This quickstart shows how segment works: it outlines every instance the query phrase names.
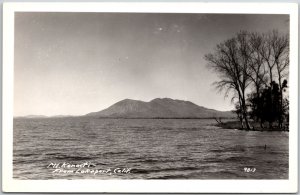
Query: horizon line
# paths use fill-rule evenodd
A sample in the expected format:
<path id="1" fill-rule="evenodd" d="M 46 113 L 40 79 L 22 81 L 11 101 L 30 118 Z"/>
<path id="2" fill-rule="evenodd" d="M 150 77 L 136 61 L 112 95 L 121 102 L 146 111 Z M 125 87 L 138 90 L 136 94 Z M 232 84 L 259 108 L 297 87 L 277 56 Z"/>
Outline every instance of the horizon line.
<path id="1" fill-rule="evenodd" d="M 191 101 L 187 100 L 178 99 L 166 97 L 162 97 L 164 98 L 155 98 L 151 100 L 148 101 L 142 100 L 137 99 L 125 98 L 121 100 L 117 101 L 109 106 L 101 110 L 97 111 L 91 111 L 87 113 L 83 114 L 79 114 L 75 115 L 71 114 L 56 114 L 52 115 L 36 114 L 31 114 L 15 116 L 14 114 L 13 118 L 29 117 L 32 116 L 49 117 L 49 118 L 54 117 L 77 117 L 84 116 L 90 113 L 97 112 L 104 110 L 117 103 L 125 100 L 129 100 L 138 101 L 146 103 L 148 103 L 154 100 L 159 99 L 170 99 L 176 101 L 181 101 L 190 102 L 198 106 L 213 110 L 224 112 L 234 111 L 233 110 L 235 109 L 229 110 L 221 110 L 209 108 L 205 106 L 201 105 L 199 105 Z"/>

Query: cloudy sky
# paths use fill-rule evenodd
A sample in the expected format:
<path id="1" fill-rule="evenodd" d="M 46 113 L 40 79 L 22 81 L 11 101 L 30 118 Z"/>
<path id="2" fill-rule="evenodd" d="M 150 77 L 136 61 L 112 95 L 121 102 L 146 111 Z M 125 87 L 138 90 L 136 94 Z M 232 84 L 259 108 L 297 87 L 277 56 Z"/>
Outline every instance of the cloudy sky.
<path id="1" fill-rule="evenodd" d="M 215 74 L 206 68 L 206 63 L 202 56 L 212 51 L 217 44 L 231 37 L 237 32 L 243 30 L 265 32 L 275 29 L 285 33 L 288 31 L 288 16 L 280 15 L 232 15 L 210 14 L 155 14 L 127 13 L 16 13 L 15 19 L 14 116 L 35 115 L 79 115 L 101 110 L 125 98 L 147 101 L 157 98 L 169 97 L 175 99 L 188 100 L 205 107 L 221 110 L 228 110 L 233 109 L 230 98 L 226 99 L 213 88 L 212 83 L 218 79 Z"/>

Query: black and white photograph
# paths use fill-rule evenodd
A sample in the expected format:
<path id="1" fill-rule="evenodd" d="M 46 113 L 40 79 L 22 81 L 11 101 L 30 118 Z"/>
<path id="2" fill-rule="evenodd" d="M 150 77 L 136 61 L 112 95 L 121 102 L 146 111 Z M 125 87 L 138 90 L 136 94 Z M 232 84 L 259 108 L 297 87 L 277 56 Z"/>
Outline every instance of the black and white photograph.
<path id="1" fill-rule="evenodd" d="M 20 180 L 170 180 L 265 180 L 288 181 L 290 177 L 290 133 L 298 129 L 290 129 L 290 92 L 293 85 L 290 80 L 291 54 L 290 14 L 240 13 L 116 12 L 19 11 L 14 13 L 13 53 L 12 180 Z"/>

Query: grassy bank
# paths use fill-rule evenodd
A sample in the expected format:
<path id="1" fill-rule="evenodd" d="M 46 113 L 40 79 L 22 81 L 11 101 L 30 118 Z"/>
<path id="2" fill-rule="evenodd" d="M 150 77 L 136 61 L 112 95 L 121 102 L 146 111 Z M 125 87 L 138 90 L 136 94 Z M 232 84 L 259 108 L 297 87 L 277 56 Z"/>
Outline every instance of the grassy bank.
<path id="1" fill-rule="evenodd" d="M 249 122 L 251 127 L 250 131 L 289 131 L 289 129 L 287 125 L 284 125 L 284 128 L 278 128 L 276 124 L 273 125 L 273 128 L 269 128 L 268 124 L 263 124 L 264 128 L 261 128 L 259 123 L 251 121 Z M 242 127 L 239 121 L 228 121 L 224 122 L 218 122 L 218 126 L 225 129 L 232 129 L 245 130 L 247 129 L 242 129 Z"/>

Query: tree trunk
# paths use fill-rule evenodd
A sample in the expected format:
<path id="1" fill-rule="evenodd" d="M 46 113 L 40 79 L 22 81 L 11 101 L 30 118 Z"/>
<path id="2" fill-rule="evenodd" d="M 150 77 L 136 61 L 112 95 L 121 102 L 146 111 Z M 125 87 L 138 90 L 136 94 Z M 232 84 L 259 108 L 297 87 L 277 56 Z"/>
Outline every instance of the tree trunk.
<path id="1" fill-rule="evenodd" d="M 273 71 L 273 66 L 268 62 L 267 61 L 268 65 L 267 63 L 269 69 L 270 83 L 274 82 L 273 81 L 273 74 L 272 69 Z"/>
<path id="2" fill-rule="evenodd" d="M 245 121 L 246 129 L 249 130 L 251 129 L 250 126 L 247 116 L 247 110 L 245 100 L 245 94 L 243 94 L 242 99 L 242 111 L 243 117 Z"/>
<path id="3" fill-rule="evenodd" d="M 260 99 L 259 101 L 260 96 L 259 91 L 260 93 L 260 88 L 258 83 L 256 83 L 256 96 L 257 100 L 256 107 L 254 108 L 256 113 L 256 117 L 255 121 L 258 122 L 260 119 L 261 121 L 261 114 L 258 112 L 262 112 L 259 110 L 260 106 L 260 101 L 259 103 Z"/>
<path id="4" fill-rule="evenodd" d="M 279 76 L 278 78 L 279 84 L 280 97 L 279 108 L 280 109 L 279 111 L 280 113 L 279 112 L 278 126 L 279 128 L 283 128 L 282 127 L 283 118 L 282 120 L 283 114 L 283 93 L 281 80 L 281 76 L 279 73 L 278 77 Z"/>
<path id="5" fill-rule="evenodd" d="M 263 128 L 264 128 L 263 125 L 263 123 L 261 119 L 260 122 L 260 127 Z"/>
<path id="6" fill-rule="evenodd" d="M 250 126 L 249 122 L 247 118 L 247 114 L 244 112 L 243 114 L 246 126 L 247 130 L 250 130 L 251 129 Z"/>
<path id="7" fill-rule="evenodd" d="M 243 120 L 242 110 L 241 112 L 242 109 L 241 98 L 239 95 L 239 110 L 237 110 L 237 114 L 240 121 L 241 127 L 243 129 L 244 129 Z"/>

